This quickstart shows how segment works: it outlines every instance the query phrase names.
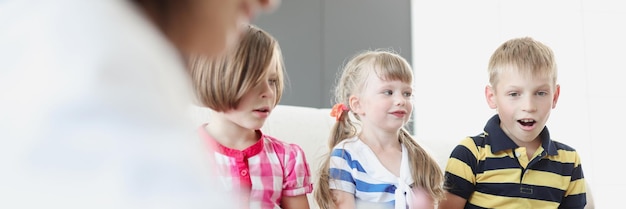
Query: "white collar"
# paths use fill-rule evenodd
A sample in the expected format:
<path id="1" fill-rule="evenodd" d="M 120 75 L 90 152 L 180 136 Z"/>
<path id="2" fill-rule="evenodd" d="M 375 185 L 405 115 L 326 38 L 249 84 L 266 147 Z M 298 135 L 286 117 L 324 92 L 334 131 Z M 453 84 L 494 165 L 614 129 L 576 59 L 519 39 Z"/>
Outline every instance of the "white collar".
<path id="1" fill-rule="evenodd" d="M 409 159 L 408 152 L 405 146 L 402 144 L 402 155 L 400 171 L 400 175 L 397 179 L 395 184 L 396 188 L 394 193 L 395 205 L 394 209 L 406 209 L 408 202 L 410 202 L 413 195 L 412 190 L 410 186 L 414 181 L 413 181 L 409 163 Z"/>

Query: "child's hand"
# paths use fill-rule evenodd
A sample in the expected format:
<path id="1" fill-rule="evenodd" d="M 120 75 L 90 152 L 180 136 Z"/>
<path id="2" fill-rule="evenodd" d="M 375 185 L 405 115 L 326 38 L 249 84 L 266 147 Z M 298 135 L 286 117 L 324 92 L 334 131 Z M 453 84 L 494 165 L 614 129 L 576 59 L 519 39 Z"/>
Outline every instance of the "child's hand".
<path id="1" fill-rule="evenodd" d="M 433 209 L 435 208 L 435 204 L 433 198 L 420 187 L 416 187 L 418 186 L 412 188 L 412 197 L 410 197 L 410 201 L 408 202 L 409 208 L 410 209 Z"/>

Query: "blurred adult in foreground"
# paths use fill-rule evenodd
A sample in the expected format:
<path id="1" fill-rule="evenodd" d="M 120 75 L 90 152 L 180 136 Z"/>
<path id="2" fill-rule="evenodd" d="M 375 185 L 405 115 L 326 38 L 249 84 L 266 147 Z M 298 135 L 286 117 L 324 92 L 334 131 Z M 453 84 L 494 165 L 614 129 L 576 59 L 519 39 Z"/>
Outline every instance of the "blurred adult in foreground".
<path id="1" fill-rule="evenodd" d="M 235 43 L 242 25 L 262 11 L 274 9 L 280 2 L 267 0 L 73 0 L 6 0 L 0 2 L 0 119 L 0 197 L 0 208 L 228 208 L 220 189 L 206 178 L 208 170 L 206 150 L 185 116 L 192 94 L 190 79 L 183 60 L 189 54 L 218 55 Z"/>

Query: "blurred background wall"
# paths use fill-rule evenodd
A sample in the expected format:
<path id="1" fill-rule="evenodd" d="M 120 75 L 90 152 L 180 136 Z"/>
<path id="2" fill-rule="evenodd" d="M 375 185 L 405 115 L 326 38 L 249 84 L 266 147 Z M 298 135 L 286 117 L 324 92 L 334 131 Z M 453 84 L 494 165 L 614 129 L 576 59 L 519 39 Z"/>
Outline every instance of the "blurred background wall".
<path id="1" fill-rule="evenodd" d="M 410 62 L 411 58 L 411 49 L 410 0 L 393 0 L 389 1 L 373 0 L 283 0 L 280 8 L 270 15 L 261 15 L 254 23 L 265 29 L 277 38 L 282 48 L 289 82 L 282 99 L 281 104 L 315 107 L 331 107 L 332 91 L 338 76 L 339 70 L 348 59 L 361 50 L 382 48 L 391 49 L 399 53 Z"/>

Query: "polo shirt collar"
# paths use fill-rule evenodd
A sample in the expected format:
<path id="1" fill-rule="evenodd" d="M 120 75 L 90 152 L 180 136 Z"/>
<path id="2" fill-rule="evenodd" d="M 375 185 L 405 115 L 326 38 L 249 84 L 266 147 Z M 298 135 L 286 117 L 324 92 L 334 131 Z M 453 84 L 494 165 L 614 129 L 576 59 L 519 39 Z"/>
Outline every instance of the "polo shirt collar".
<path id="1" fill-rule="evenodd" d="M 516 148 L 520 147 L 512 141 L 503 131 L 500 126 L 500 121 L 498 113 L 490 118 L 484 128 L 486 143 L 490 145 L 493 153 Z M 542 142 L 542 145 L 541 145 L 548 155 L 557 155 L 558 153 L 554 143 L 550 138 L 550 135 L 547 127 L 544 127 L 539 135 Z"/>

